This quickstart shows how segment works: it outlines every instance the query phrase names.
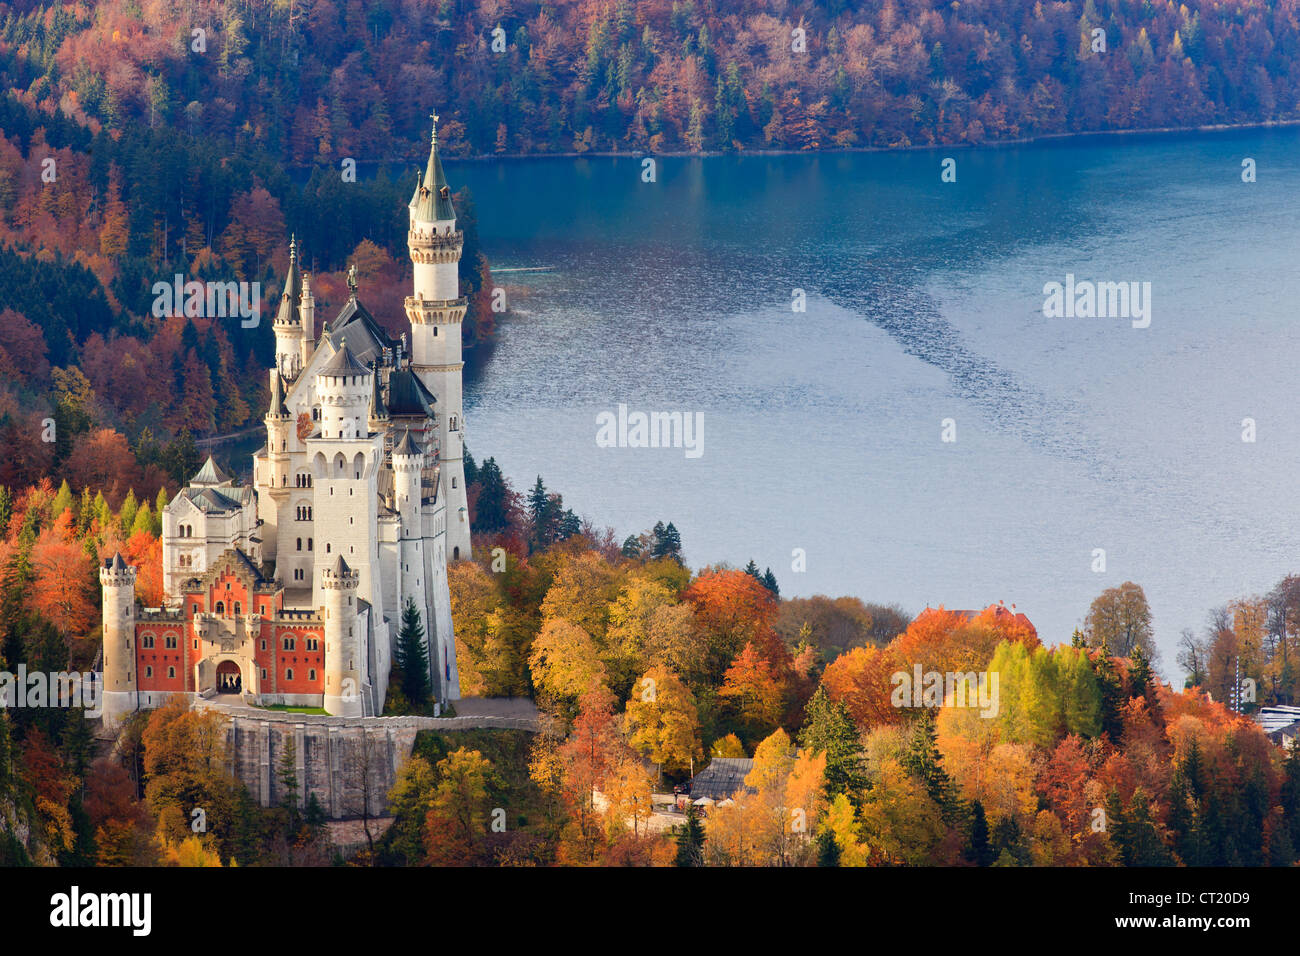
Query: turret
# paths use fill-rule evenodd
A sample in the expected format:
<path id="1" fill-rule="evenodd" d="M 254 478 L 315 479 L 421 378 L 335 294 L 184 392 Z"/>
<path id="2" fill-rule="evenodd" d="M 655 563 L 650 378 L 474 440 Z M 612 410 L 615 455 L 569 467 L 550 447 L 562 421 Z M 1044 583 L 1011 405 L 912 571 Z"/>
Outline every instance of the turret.
<path id="1" fill-rule="evenodd" d="M 373 377 L 371 370 L 356 360 L 343 339 L 338 351 L 317 373 L 317 394 L 321 407 L 321 437 L 327 439 L 353 439 L 367 436 Z"/>
<path id="2" fill-rule="evenodd" d="M 361 624 L 357 617 L 357 603 L 359 576 L 340 555 L 331 566 L 321 570 L 321 586 L 324 599 L 325 679 L 323 707 L 330 715 L 363 716 L 362 644 L 358 630 Z"/>
<path id="3" fill-rule="evenodd" d="M 125 715 L 136 709 L 135 636 L 135 602 L 134 591 L 136 569 L 125 562 L 118 552 L 99 569 L 103 598 L 103 719 L 105 727 L 117 727 Z"/>
<path id="4" fill-rule="evenodd" d="M 290 249 L 290 261 L 277 313 L 273 325 L 276 343 L 276 366 L 287 381 L 294 381 L 304 365 L 304 326 L 296 311 L 302 295 L 302 279 L 298 268 L 296 239 L 291 238 Z"/>

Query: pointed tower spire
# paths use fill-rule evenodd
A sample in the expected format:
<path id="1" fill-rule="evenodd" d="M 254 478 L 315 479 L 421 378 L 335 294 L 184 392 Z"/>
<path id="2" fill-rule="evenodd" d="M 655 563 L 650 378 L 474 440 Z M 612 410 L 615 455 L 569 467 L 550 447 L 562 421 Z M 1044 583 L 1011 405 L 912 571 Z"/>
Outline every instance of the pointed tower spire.
<path id="1" fill-rule="evenodd" d="M 424 174 L 417 182 L 417 188 L 411 203 L 412 219 L 426 222 L 455 220 L 455 213 L 451 199 L 451 192 L 441 162 L 437 139 L 437 122 L 439 118 L 436 112 L 431 114 L 432 126 L 430 154 Z"/>

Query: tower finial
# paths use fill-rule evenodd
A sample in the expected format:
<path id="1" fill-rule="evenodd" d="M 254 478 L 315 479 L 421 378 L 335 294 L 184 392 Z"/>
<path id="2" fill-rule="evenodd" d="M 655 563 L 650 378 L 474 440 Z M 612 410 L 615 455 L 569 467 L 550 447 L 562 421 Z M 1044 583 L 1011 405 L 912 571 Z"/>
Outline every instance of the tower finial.
<path id="1" fill-rule="evenodd" d="M 296 234 L 291 234 L 290 251 L 290 258 L 291 262 L 296 261 L 297 256 L 296 239 Z"/>
<path id="2" fill-rule="evenodd" d="M 357 283 L 355 262 L 349 266 L 347 277 L 347 284 L 350 291 L 351 297 L 355 298 L 357 293 Z"/>
<path id="3" fill-rule="evenodd" d="M 437 145 L 437 124 L 439 120 L 439 117 L 436 111 L 430 114 L 430 118 L 432 121 L 431 148 L 436 149 Z"/>

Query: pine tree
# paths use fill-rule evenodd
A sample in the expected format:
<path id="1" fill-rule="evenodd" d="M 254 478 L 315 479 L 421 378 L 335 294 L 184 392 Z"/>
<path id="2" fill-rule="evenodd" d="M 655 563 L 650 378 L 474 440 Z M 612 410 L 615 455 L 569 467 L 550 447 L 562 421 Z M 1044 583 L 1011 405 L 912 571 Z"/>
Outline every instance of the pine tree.
<path id="1" fill-rule="evenodd" d="M 503 531 L 508 527 L 509 515 L 508 510 L 509 490 L 504 478 L 494 458 L 489 458 L 478 468 L 476 477 L 479 487 L 479 493 L 475 508 L 475 529 L 482 532 L 494 532 Z M 467 472 L 466 481 L 471 482 Z"/>
<path id="2" fill-rule="evenodd" d="M 774 597 L 779 597 L 780 591 L 777 581 L 770 567 L 767 567 L 762 578 L 763 585 L 771 592 Z"/>
<path id="3" fill-rule="evenodd" d="M 423 708 L 431 694 L 429 671 L 429 661 L 420 612 L 413 599 L 408 597 L 402 613 L 402 619 L 395 654 L 395 662 L 401 671 L 401 686 L 403 694 L 414 708 Z"/>
<path id="4" fill-rule="evenodd" d="M 75 502 L 70 488 L 66 479 L 61 484 L 51 506 L 51 518 L 56 519 L 65 511 L 71 508 Z"/>
<path id="5" fill-rule="evenodd" d="M 991 866 L 994 860 L 994 852 L 990 839 L 986 816 L 982 803 L 978 800 L 974 800 L 971 806 L 971 824 L 969 844 L 966 853 L 966 859 L 977 866 L 984 867 Z"/>
<path id="6" fill-rule="evenodd" d="M 698 867 L 703 865 L 702 850 L 705 839 L 703 826 L 694 804 L 688 801 L 685 824 L 678 831 L 676 839 L 677 847 L 675 865 L 681 867 Z"/>
<path id="7" fill-rule="evenodd" d="M 934 714 L 928 711 L 913 721 L 911 738 L 901 761 L 905 769 L 919 779 L 938 808 L 944 819 L 950 825 L 960 817 L 964 809 L 956 786 L 942 766 L 942 755 L 938 748 Z"/>
<path id="8" fill-rule="evenodd" d="M 296 745 L 294 735 L 291 733 L 284 736 L 284 747 L 279 764 L 279 780 L 281 787 L 281 806 L 285 809 L 287 816 L 287 835 L 291 838 L 296 835 L 301 825 L 300 816 L 300 798 L 297 771 Z"/>
<path id="9" fill-rule="evenodd" d="M 745 573 L 749 575 L 761 584 L 763 579 L 754 560 L 751 558 L 745 568 L 743 569 Z"/>
<path id="10" fill-rule="evenodd" d="M 828 829 L 824 829 L 818 835 L 816 843 L 817 847 L 817 867 L 838 867 L 841 855 L 841 851 L 833 832 Z"/>
<path id="11" fill-rule="evenodd" d="M 132 488 L 121 506 L 118 518 L 120 530 L 128 535 L 134 523 L 139 505 Z"/>
<path id="12" fill-rule="evenodd" d="M 1108 735 L 1112 743 L 1118 744 L 1121 740 L 1123 732 L 1123 723 L 1121 709 L 1124 703 L 1124 693 L 1121 680 L 1116 670 L 1114 663 L 1106 649 L 1102 647 L 1094 652 L 1095 656 L 1091 658 L 1093 668 L 1097 676 L 1101 693 L 1101 702 L 1100 711 L 1102 732 Z"/>
<path id="13" fill-rule="evenodd" d="M 844 703 L 831 701 L 824 687 L 819 686 L 807 705 L 805 724 L 799 735 L 800 746 L 815 753 L 826 753 L 824 777 L 827 797 L 832 800 L 842 792 L 853 802 L 855 807 L 859 806 L 867 785 L 864 753 L 859 734 Z"/>
<path id="14" fill-rule="evenodd" d="M 621 552 L 623 557 L 634 560 L 639 560 L 642 556 L 642 547 L 640 539 L 634 535 L 629 535 L 622 544 Z"/>

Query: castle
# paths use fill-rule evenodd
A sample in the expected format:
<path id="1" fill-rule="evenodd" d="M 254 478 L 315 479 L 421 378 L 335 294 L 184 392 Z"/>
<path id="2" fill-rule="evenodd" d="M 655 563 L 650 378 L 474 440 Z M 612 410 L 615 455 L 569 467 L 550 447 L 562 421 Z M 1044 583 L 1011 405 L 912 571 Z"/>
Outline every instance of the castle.
<path id="1" fill-rule="evenodd" d="M 442 702 L 460 697 L 446 562 L 472 556 L 463 464 L 461 325 L 468 303 L 459 293 L 458 266 L 463 244 L 439 155 L 435 115 L 429 159 L 409 205 L 408 247 L 413 266 L 413 294 L 404 299 L 412 339 L 393 340 L 358 298 L 354 269 L 348 272 L 349 300 L 316 339 L 311 277 L 300 268 L 294 240 L 274 327 L 276 363 L 271 371 L 266 445 L 254 454 L 252 487 L 240 486 L 209 460 L 162 512 L 165 608 L 138 609 L 134 594 L 135 570 L 117 555 L 102 566 L 104 718 L 111 725 L 133 710 L 157 706 L 174 694 L 209 697 L 226 692 L 255 705 L 322 706 L 330 715 L 365 716 L 382 712 L 403 608 L 413 600 L 424 628 L 434 698 Z"/>

